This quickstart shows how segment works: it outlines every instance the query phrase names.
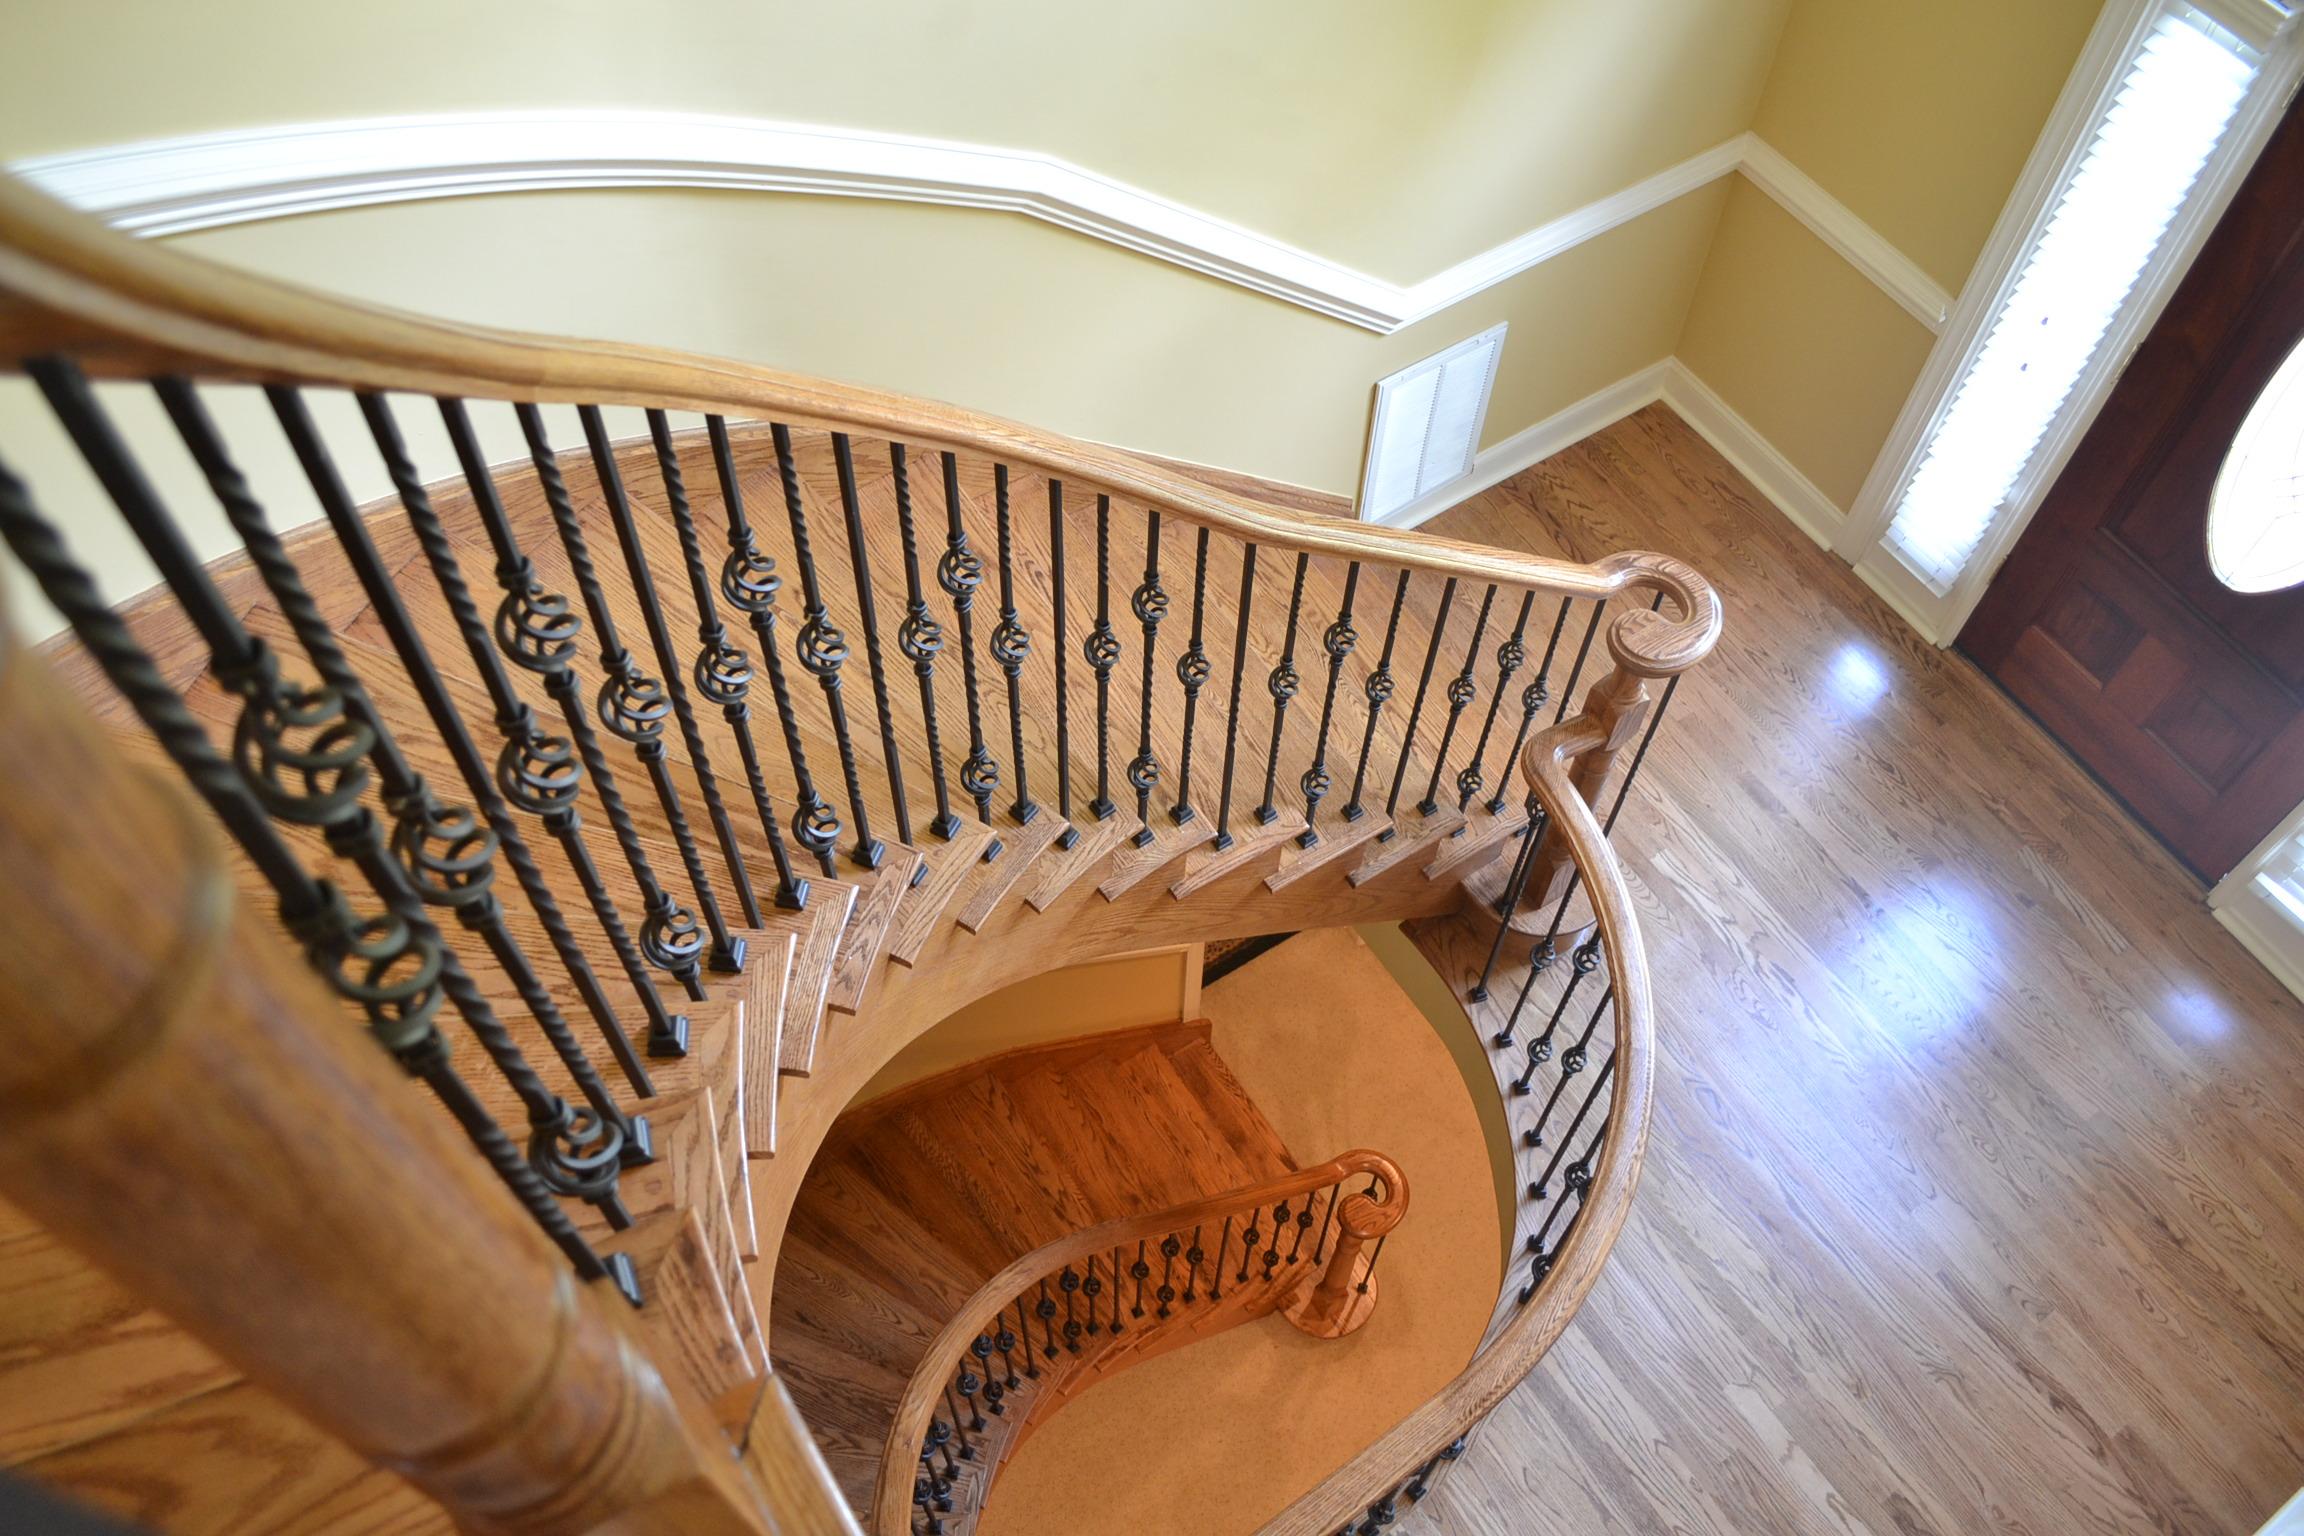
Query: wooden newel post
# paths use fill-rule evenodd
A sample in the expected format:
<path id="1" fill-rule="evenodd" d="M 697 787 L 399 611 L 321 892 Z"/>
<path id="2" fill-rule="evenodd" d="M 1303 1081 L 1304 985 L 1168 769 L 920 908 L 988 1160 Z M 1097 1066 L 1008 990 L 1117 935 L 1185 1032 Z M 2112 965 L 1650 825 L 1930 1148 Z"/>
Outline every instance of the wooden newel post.
<path id="1" fill-rule="evenodd" d="M 709 1420 L 675 1395 L 638 1344 L 626 1304 L 608 1289 L 583 1286 L 464 1144 L 259 915 L 237 899 L 220 839 L 184 786 L 134 768 L 0 621 L 0 1071 L 0 1191 L 322 1428 L 417 1483 L 473 1533 L 768 1533 L 777 1527 Z"/>
<path id="2" fill-rule="evenodd" d="M 1357 1192 L 1341 1195 L 1336 1206 L 1334 1242 L 1318 1281 L 1299 1289 L 1280 1307 L 1281 1314 L 1298 1329 L 1316 1338 L 1333 1339 L 1352 1333 L 1368 1322 L 1376 1302 L 1375 1264 L 1384 1239 L 1404 1217 L 1408 1198 L 1407 1186 L 1396 1165 L 1376 1154 L 1353 1154 L 1368 1159 L 1378 1193 Z"/>
<path id="3" fill-rule="evenodd" d="M 1589 691 L 1579 714 L 1537 734 L 1528 744 L 1521 765 L 1525 780 L 1533 787 L 1556 765 L 1565 766 L 1568 781 L 1584 804 L 1596 810 L 1622 754 L 1640 736 L 1655 706 L 1650 684 L 1680 674 L 1708 654 L 1716 643 L 1723 623 L 1717 594 L 1699 573 L 1679 560 L 1646 552 L 1631 552 L 1614 559 L 1641 571 L 1679 610 L 1675 616 L 1651 607 L 1621 612 L 1608 628 L 1606 642 L 1613 666 Z M 1561 900 L 1574 873 L 1567 839 L 1547 835 L 1536 851 L 1516 910 L 1531 917 Z"/>

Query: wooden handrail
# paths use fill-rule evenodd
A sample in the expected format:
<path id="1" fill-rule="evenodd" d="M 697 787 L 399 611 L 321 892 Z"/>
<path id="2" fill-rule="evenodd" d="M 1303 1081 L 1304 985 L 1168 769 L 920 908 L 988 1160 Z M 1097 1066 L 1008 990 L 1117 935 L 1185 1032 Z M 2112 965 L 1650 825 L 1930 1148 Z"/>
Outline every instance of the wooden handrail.
<path id="1" fill-rule="evenodd" d="M 119 234 L 14 179 L 0 176 L 0 361 L 67 352 L 91 375 L 145 377 L 171 372 L 247 382 L 298 383 L 540 403 L 618 404 L 775 419 L 792 426 L 871 433 L 924 449 L 984 454 L 1150 505 L 1170 515 L 1268 546 L 1391 564 L 1573 597 L 1604 598 L 1645 591 L 1667 594 L 1677 614 L 1624 613 L 1611 627 L 1611 644 L 1672 670 L 1708 649 L 1718 630 L 1719 603 L 1708 582 L 1681 561 L 1631 550 L 1581 564 L 1235 499 L 1134 453 L 1065 437 L 945 404 L 701 355 L 463 325 L 323 295 Z"/>
<path id="2" fill-rule="evenodd" d="M 1627 1218 L 1644 1159 L 1653 1106 L 1654 1004 L 1645 949 L 1626 880 L 1593 812 L 1573 781 L 1567 764 L 1580 744 L 1596 745 L 1604 734 L 1599 721 L 1580 715 L 1530 741 L 1522 760 L 1523 774 L 1549 816 L 1553 836 L 1563 839 L 1593 903 L 1614 995 L 1614 1070 L 1608 1135 L 1577 1219 L 1544 1283 L 1530 1302 L 1497 1326 L 1467 1367 L 1425 1403 L 1264 1526 L 1264 1536 L 1325 1536 L 1358 1520 L 1370 1503 L 1411 1469 L 1426 1463 L 1487 1416 L 1543 1359 L 1588 1296 Z"/>
<path id="3" fill-rule="evenodd" d="M 1364 1198 L 1351 1214 L 1357 1236 L 1374 1240 L 1391 1232 L 1406 1213 L 1409 1188 L 1398 1166 L 1383 1154 L 1358 1148 L 1316 1166 L 1145 1216 L 1126 1217 L 1087 1228 L 1020 1256 L 979 1287 L 935 1336 L 911 1377 L 884 1446 L 869 1531 L 895 1534 L 909 1530 L 917 1452 L 948 1380 L 972 1342 L 1027 1285 L 1094 1255 L 1327 1188 L 1350 1178 L 1372 1176 L 1382 1184 L 1382 1199 Z"/>
<path id="4" fill-rule="evenodd" d="M 0 1191 L 256 1381 L 368 1458 L 410 1478 L 469 1531 L 569 1536 L 597 1530 L 759 1536 L 782 1529 L 704 1411 L 657 1371 L 613 1289 L 583 1286 L 439 1115 L 426 1111 L 380 1049 L 351 1027 L 311 970 L 240 900 L 215 833 L 179 784 L 132 767 L 39 659 L 0 623 L 0 932 L 0 1187 Z"/>

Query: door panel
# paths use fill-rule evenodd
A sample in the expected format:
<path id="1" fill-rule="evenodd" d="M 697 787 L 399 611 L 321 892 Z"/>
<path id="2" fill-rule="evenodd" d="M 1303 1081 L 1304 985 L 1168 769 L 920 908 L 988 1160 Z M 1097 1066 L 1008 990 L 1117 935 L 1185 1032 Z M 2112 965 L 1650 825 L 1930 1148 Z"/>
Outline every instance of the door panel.
<path id="1" fill-rule="evenodd" d="M 2304 797 L 2304 587 L 2271 594 L 2237 594 L 2216 579 L 2207 561 L 2206 526 L 2211 491 L 2243 418 L 2304 332 L 2304 115 L 2293 107 L 1960 636 L 1958 643 L 2202 877 L 2217 879 Z"/>

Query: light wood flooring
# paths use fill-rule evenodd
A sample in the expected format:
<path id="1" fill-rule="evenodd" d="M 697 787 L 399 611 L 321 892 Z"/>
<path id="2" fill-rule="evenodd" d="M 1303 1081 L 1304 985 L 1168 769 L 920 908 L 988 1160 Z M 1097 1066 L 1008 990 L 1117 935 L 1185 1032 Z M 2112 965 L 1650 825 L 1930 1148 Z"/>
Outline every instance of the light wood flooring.
<path id="1" fill-rule="evenodd" d="M 1659 1097 L 1645 1180 L 1611 1266 L 1560 1347 L 1490 1421 L 1453 1477 L 1407 1524 L 1440 1533 L 1728 1532 L 2028 1533 L 2253 1531 L 2304 1478 L 2304 1010 L 2210 919 L 2197 885 L 1967 661 L 1923 645 L 1839 563 L 1802 537 L 1667 408 L 1653 407 L 1448 514 L 1433 531 L 1582 557 L 1643 545 L 1689 559 L 1723 588 L 1729 622 L 1721 651 L 1682 686 L 1617 837 L 1640 897 L 1660 1005 Z"/>

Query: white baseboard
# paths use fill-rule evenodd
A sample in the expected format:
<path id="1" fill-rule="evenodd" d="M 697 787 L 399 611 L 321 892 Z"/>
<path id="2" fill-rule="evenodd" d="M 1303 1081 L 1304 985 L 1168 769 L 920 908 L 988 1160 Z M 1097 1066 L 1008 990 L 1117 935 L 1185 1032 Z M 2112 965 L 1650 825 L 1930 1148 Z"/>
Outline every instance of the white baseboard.
<path id="1" fill-rule="evenodd" d="M 1676 357 L 1666 362 L 1661 397 L 1812 540 L 1828 548 L 1847 514 L 1756 429 Z"/>
<path id="2" fill-rule="evenodd" d="M 1666 372 L 1676 364 L 1669 358 L 1656 362 L 1480 452 L 1475 457 L 1471 472 L 1372 522 L 1395 528 L 1412 528 L 1519 473 L 1663 397 Z"/>

